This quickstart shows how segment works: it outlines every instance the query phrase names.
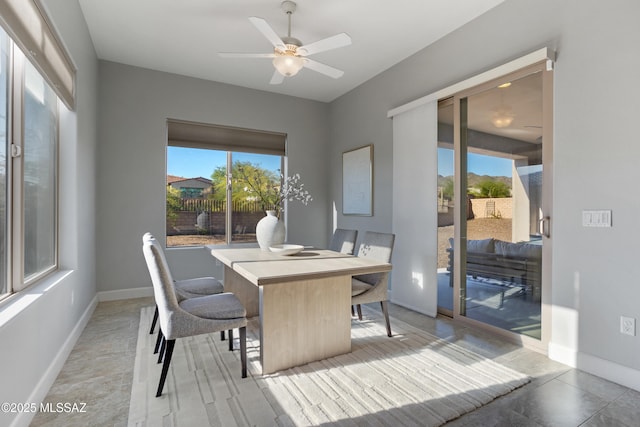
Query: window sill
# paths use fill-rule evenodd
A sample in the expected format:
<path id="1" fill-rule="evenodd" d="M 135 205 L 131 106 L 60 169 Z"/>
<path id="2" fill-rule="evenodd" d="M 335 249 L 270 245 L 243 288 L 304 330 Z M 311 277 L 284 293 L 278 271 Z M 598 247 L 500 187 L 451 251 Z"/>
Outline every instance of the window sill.
<path id="1" fill-rule="evenodd" d="M 4 325 L 8 323 L 58 284 L 65 280 L 69 276 L 73 273 L 73 270 L 59 270 L 44 278 L 38 282 L 21 291 L 19 291 L 1 301 L 0 302 L 0 328 L 4 327 Z"/>

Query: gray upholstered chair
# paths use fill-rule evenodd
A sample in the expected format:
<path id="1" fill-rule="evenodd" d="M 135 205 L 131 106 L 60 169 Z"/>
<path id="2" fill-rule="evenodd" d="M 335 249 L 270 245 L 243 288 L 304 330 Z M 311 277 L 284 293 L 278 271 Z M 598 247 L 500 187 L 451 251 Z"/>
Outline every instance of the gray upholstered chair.
<path id="1" fill-rule="evenodd" d="M 177 295 L 185 299 L 216 294 L 224 292 L 223 284 L 219 280 L 214 277 L 202 277 L 198 278 L 181 280 L 174 280 L 174 287 Z M 153 335 L 158 316 L 158 309 L 156 305 L 149 333 Z M 161 335 L 159 332 L 154 350 L 154 354 L 158 353 L 161 343 Z M 143 237 L 143 241 L 149 237 L 154 238 L 152 234 L 147 232 Z M 221 333 L 221 339 L 225 341 L 225 335 L 223 330 Z M 159 250 L 163 251 L 162 247 L 158 246 Z"/>
<path id="2" fill-rule="evenodd" d="M 392 336 L 387 306 L 388 294 L 388 272 L 383 273 L 378 273 L 354 276 L 352 279 L 352 305 L 357 306 L 358 318 L 362 321 L 361 304 L 376 302 L 380 302 L 383 313 L 386 321 L 387 335 Z M 393 234 L 372 232 L 368 231 L 365 235 L 358 252 L 358 257 L 366 257 L 389 263 L 391 260 L 395 237 Z"/>
<path id="3" fill-rule="evenodd" d="M 160 331 L 164 338 L 159 361 L 163 361 L 162 371 L 156 397 L 161 395 L 169 368 L 176 339 L 179 338 L 229 330 L 229 346 L 231 350 L 233 344 L 232 329 L 238 328 L 240 332 L 241 366 L 241 374 L 244 379 L 247 375 L 246 360 L 246 310 L 239 300 L 231 293 L 223 293 L 207 296 L 185 299 L 180 296 L 175 292 L 174 283 L 161 247 L 157 241 L 150 235 L 145 235 L 143 242 L 143 251 L 152 281 L 155 299 L 159 314 Z"/>
<path id="4" fill-rule="evenodd" d="M 357 238 L 358 232 L 357 230 L 343 229 L 338 228 L 334 232 L 329 247 L 330 250 L 346 254 L 353 255 Z"/>

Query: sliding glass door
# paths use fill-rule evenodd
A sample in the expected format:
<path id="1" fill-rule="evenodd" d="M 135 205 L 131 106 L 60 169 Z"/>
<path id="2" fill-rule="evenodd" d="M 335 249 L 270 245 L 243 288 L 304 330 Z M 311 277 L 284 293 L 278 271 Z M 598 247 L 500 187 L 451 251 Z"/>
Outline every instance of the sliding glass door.
<path id="1" fill-rule="evenodd" d="M 447 238 L 446 259 L 443 255 L 440 274 L 448 275 L 453 315 L 536 340 L 543 340 L 543 303 L 545 278 L 549 276 L 549 265 L 543 265 L 543 251 L 551 242 L 549 217 L 551 177 L 543 165 L 550 158 L 551 116 L 551 80 L 541 63 L 458 94 L 453 99 L 453 156 L 448 145 L 447 109 L 441 109 L 439 133 L 439 185 L 442 189 L 438 207 L 443 219 L 447 197 L 452 192 L 445 189 L 448 181 L 449 158 L 456 158 L 453 188 L 457 189 L 455 222 L 451 227 L 455 238 Z M 439 311 L 446 313 L 448 303 L 439 299 Z M 439 242 L 446 228 L 439 225 Z"/>

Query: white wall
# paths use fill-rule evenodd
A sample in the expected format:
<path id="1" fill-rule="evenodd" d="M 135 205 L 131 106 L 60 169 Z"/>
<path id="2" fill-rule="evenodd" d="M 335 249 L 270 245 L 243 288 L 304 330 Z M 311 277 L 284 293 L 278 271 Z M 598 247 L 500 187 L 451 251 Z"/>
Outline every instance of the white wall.
<path id="1" fill-rule="evenodd" d="M 640 147 L 637 138 L 637 102 L 640 92 L 637 76 L 640 60 L 636 47 L 640 45 L 640 28 L 636 22 L 640 12 L 640 3 L 633 0 L 620 0 L 613 2 L 566 0 L 509 0 L 332 103 L 330 116 L 332 132 L 331 164 L 338 164 L 341 152 L 355 145 L 374 142 L 376 154 L 376 172 L 380 172 L 375 181 L 376 215 L 370 219 L 338 216 L 338 226 L 389 231 L 392 221 L 389 203 L 392 199 L 391 187 L 387 179 L 392 162 L 392 123 L 385 115 L 388 110 L 546 46 L 557 50 L 554 89 L 554 126 L 553 255 L 551 357 L 640 390 L 640 336 L 632 337 L 619 334 L 619 316 L 624 315 L 640 319 L 640 289 L 638 285 L 636 220 L 640 206 L 635 187 L 640 180 L 640 169 L 636 165 Z M 613 209 L 614 226 L 609 229 L 589 229 L 580 227 L 582 209 Z M 331 181 L 330 200 L 340 200 L 340 178 L 339 174 Z"/>
<path id="2" fill-rule="evenodd" d="M 95 172 L 98 62 L 78 3 L 64 0 L 44 0 L 43 3 L 78 68 L 77 81 L 77 107 L 75 113 L 62 108 L 60 123 L 60 160 L 59 164 L 60 192 L 59 262 L 62 271 L 43 283 L 35 286 L 13 298 L 10 304 L 0 305 L 0 340 L 3 344 L 0 354 L 0 402 L 38 402 L 44 398 L 95 306 L 96 301 L 95 266 Z M 27 425 L 33 414 L 20 414 L 0 413 L 0 425 Z"/>
<path id="3" fill-rule="evenodd" d="M 289 204 L 288 239 L 292 242 L 308 245 L 326 246 L 329 221 L 325 213 L 327 180 L 328 108 L 327 104 L 133 67 L 110 62 L 100 62 L 100 118 L 99 122 L 100 142 L 98 150 L 98 221 L 97 278 L 99 291 L 110 292 L 151 286 L 141 250 L 141 236 L 148 231 L 165 241 L 166 119 L 170 118 L 288 133 L 288 162 L 290 174 L 299 172 L 314 200 L 307 206 L 294 202 Z M 184 278 L 204 273 L 219 275 L 212 257 L 200 249 L 178 249 L 166 251 L 175 278 Z"/>

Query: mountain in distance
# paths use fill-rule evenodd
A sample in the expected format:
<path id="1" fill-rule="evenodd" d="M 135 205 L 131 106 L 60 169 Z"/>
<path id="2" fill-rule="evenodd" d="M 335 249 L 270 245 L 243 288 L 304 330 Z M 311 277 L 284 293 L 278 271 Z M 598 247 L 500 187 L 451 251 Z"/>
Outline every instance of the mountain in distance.
<path id="1" fill-rule="evenodd" d="M 478 175 L 472 172 L 467 174 L 468 187 L 472 188 L 478 186 L 479 183 L 487 180 L 501 182 L 505 184 L 510 188 L 512 188 L 512 178 L 505 176 L 500 176 Z M 453 180 L 453 176 L 446 176 L 438 175 L 438 186 L 444 186 L 446 181 Z"/>

